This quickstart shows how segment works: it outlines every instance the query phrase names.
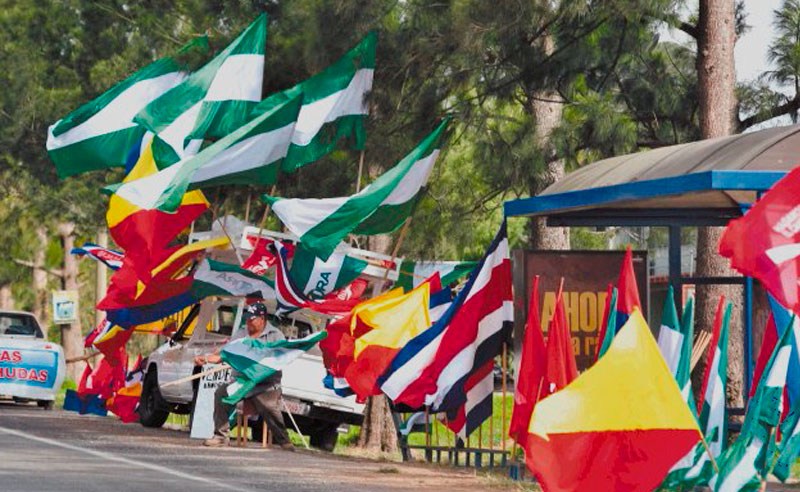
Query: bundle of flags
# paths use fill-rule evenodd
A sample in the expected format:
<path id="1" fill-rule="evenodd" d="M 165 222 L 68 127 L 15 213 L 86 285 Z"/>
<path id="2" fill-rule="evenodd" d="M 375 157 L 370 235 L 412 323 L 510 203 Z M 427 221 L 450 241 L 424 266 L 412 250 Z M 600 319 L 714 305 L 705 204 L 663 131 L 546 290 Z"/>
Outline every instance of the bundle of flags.
<path id="1" fill-rule="evenodd" d="M 627 322 L 616 335 L 604 357 L 565 388 L 536 403 L 528 428 L 526 460 L 545 490 L 589 490 L 650 491 L 657 487 L 673 464 L 700 440 L 700 432 L 696 420 L 660 353 L 657 344 L 638 308 L 634 308 Z"/>
<path id="2" fill-rule="evenodd" d="M 598 339 L 596 356 L 597 360 L 607 351 L 616 333 L 625 323 L 635 308 L 642 309 L 639 293 L 634 271 L 632 250 L 629 244 L 626 250 L 616 288 L 610 285 Z"/>

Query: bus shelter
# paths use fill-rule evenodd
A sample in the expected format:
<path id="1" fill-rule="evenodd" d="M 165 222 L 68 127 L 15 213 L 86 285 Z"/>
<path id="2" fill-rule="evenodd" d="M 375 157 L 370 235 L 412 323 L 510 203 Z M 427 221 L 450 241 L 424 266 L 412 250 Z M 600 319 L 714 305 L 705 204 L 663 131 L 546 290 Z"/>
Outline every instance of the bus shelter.
<path id="1" fill-rule="evenodd" d="M 753 303 L 753 281 L 747 277 L 702 277 L 681 275 L 681 229 L 685 227 L 724 226 L 732 219 L 739 217 L 772 185 L 800 162 L 800 124 L 767 129 L 750 133 L 671 146 L 605 159 L 583 167 L 567 175 L 536 196 L 504 202 L 505 217 L 544 217 L 548 226 L 591 226 L 664 227 L 668 229 L 668 282 L 675 290 L 677 307 L 681 306 L 681 289 L 683 284 L 734 284 L 743 286 L 744 374 L 745 394 L 748 393 L 753 370 L 752 337 Z"/>

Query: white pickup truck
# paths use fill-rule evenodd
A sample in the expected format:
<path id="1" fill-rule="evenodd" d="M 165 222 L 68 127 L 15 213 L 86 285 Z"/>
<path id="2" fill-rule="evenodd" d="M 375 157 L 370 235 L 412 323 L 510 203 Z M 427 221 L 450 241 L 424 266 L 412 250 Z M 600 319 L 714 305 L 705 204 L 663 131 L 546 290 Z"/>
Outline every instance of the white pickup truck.
<path id="1" fill-rule="evenodd" d="M 141 424 L 148 427 L 160 427 L 166 420 L 170 412 L 187 414 L 191 412 L 196 395 L 199 379 L 161 388 L 164 383 L 197 373 L 201 369 L 194 365 L 194 356 L 208 353 L 220 347 L 244 329 L 242 314 L 244 298 L 208 298 L 193 308 L 174 335 L 148 357 L 139 410 Z M 336 444 L 337 428 L 342 424 L 360 425 L 363 418 L 363 405 L 356 403 L 355 397 L 341 398 L 322 385 L 325 372 L 320 350 L 316 347 L 295 361 L 283 371 L 282 386 L 284 399 L 302 432 L 309 435 L 312 445 L 331 451 Z M 281 320 L 269 315 L 268 322 L 279 329 L 289 338 L 297 338 L 324 329 L 327 320 L 312 313 L 296 312 Z M 260 440 L 262 425 L 260 420 L 253 426 L 254 440 Z M 274 301 L 265 301 L 269 311 L 274 312 Z"/>
<path id="2" fill-rule="evenodd" d="M 62 347 L 55 343 L 47 341 L 34 315 L 26 312 L 3 310 L 0 314 L 0 397 L 9 397 L 18 402 L 36 401 L 40 407 L 49 410 L 53 408 L 53 402 L 61 387 L 65 376 L 66 366 Z"/>

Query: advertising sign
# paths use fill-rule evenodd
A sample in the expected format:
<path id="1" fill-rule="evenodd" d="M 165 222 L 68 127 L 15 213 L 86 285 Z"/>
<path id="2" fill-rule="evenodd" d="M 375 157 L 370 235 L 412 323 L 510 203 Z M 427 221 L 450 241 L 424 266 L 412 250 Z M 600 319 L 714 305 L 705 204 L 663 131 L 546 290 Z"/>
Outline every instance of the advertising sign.
<path id="1" fill-rule="evenodd" d="M 191 425 L 190 438 L 197 439 L 205 439 L 213 437 L 214 423 L 213 419 L 214 415 L 214 394 L 217 388 L 229 382 L 231 371 L 228 369 L 203 376 L 200 380 Z M 218 367 L 218 364 L 205 364 L 202 369 L 204 372 Z"/>
<path id="2" fill-rule="evenodd" d="M 515 250 L 513 254 L 513 265 L 515 304 L 515 353 L 518 353 L 527 316 L 528 304 L 534 276 L 539 275 L 539 303 L 542 328 L 546 335 L 550 318 L 555 308 L 556 294 L 560 281 L 564 278 L 564 301 L 566 314 L 572 337 L 573 348 L 579 371 L 588 368 L 593 361 L 609 283 L 616 285 L 624 256 L 624 251 L 529 251 Z M 647 251 L 633 252 L 634 269 L 644 313 L 647 318 L 649 293 L 647 279 Z"/>
<path id="3" fill-rule="evenodd" d="M 45 399 L 52 399 L 55 392 L 59 390 L 63 379 L 64 366 L 63 355 L 59 349 L 18 348 L 10 345 L 0 346 L 0 394 L 12 396 Z"/>
<path id="4" fill-rule="evenodd" d="M 53 291 L 52 295 L 53 321 L 56 324 L 68 324 L 77 321 L 78 311 L 78 292 L 74 290 L 64 290 L 60 291 Z"/>

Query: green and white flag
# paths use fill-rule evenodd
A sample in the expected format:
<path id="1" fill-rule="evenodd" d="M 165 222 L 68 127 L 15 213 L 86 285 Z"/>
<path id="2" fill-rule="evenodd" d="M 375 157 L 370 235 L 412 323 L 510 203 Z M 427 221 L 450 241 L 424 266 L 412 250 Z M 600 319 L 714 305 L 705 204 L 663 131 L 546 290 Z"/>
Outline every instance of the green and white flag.
<path id="1" fill-rule="evenodd" d="M 268 97 L 264 102 L 270 104 L 277 104 L 300 93 L 304 94 L 304 102 L 299 115 L 288 156 L 281 167 L 284 172 L 290 173 L 307 164 L 316 161 L 336 148 L 343 139 L 350 148 L 359 150 L 364 148 L 366 137 L 364 126 L 368 108 L 366 97 L 371 90 L 375 65 L 377 34 L 373 30 L 359 44 L 326 69 L 292 88 Z"/>
<path id="2" fill-rule="evenodd" d="M 289 272 L 290 277 L 306 296 L 313 300 L 321 299 L 338 289 L 348 285 L 358 277 L 368 264 L 366 261 L 340 253 L 334 252 L 326 261 L 319 258 L 299 244 L 296 248 Z"/>
<path id="3" fill-rule="evenodd" d="M 428 278 L 438 272 L 440 276 L 442 285 L 446 286 L 469 274 L 474 269 L 478 262 L 472 261 L 461 262 L 457 261 L 425 261 L 403 260 L 400 267 L 399 279 L 395 282 L 395 287 L 401 287 L 407 292 L 417 287 Z"/>
<path id="4" fill-rule="evenodd" d="M 223 361 L 232 367 L 236 371 L 235 380 L 228 388 L 228 396 L 222 399 L 227 404 L 232 405 L 244 398 L 258 384 L 266 379 L 274 373 L 282 370 L 327 336 L 327 332 L 319 332 L 300 339 L 265 342 L 247 337 L 234 340 L 225 345 L 221 351 L 220 355 Z"/>
<path id="5" fill-rule="evenodd" d="M 261 14 L 242 34 L 212 60 L 181 83 L 150 103 L 135 117 L 135 121 L 156 135 L 153 145 L 154 158 L 161 169 L 198 152 L 204 138 L 221 138 L 240 127 L 251 117 L 250 113 L 261 100 L 267 23 L 266 14 Z"/>
<path id="6" fill-rule="evenodd" d="M 130 149 L 140 142 L 145 132 L 144 128 L 134 123 L 135 115 L 151 102 L 186 79 L 189 73 L 173 57 L 164 57 L 143 68 L 93 100 L 87 103 L 49 127 L 46 145 L 47 151 L 54 163 L 61 178 L 93 170 L 124 166 Z M 179 55 L 193 49 L 208 50 L 207 37 L 201 36 L 180 49 Z"/>
<path id="7" fill-rule="evenodd" d="M 726 432 L 727 424 L 727 414 L 725 404 L 727 380 L 727 353 L 729 324 L 732 306 L 729 302 L 725 309 L 717 345 L 713 349 L 708 380 L 703 397 L 702 406 L 700 414 L 700 427 L 705 437 L 712 455 L 716 458 L 720 456 L 727 440 Z M 713 466 L 706 452 L 697 452 L 697 460 L 685 476 L 686 482 L 698 485 L 708 484 L 710 479 L 714 473 Z"/>
<path id="8" fill-rule="evenodd" d="M 676 357 L 674 364 L 674 376 L 684 398 L 696 418 L 697 415 L 696 407 L 691 387 L 690 368 L 693 337 L 693 301 L 691 297 L 684 308 L 682 322 L 678 325 L 673 289 L 671 285 L 667 293 L 659 338 L 659 347 L 671 371 L 673 366 L 667 357 Z M 685 476 L 699 459 L 701 453 L 706 453 L 703 445 L 697 445 L 671 467 L 660 489 L 673 489 L 685 484 Z"/>
<path id="9" fill-rule="evenodd" d="M 791 325 L 785 329 L 764 369 L 755 394 L 748 404 L 742 431 L 734 444 L 724 452 L 719 461 L 720 472 L 711 479 L 709 484 L 715 492 L 758 490 L 760 479 L 765 479 L 771 471 L 776 445 L 776 429 L 781 419 L 783 397 L 792 349 L 792 339 L 794 335 L 794 316 Z"/>
<path id="10" fill-rule="evenodd" d="M 358 234 L 378 234 L 391 232 L 398 228 L 412 212 L 427 181 L 444 140 L 445 132 L 449 119 L 446 119 L 411 152 L 397 164 L 355 195 L 328 199 L 286 199 L 265 196 L 264 200 L 272 205 L 272 209 L 290 231 L 296 235 L 305 247 L 323 260 L 327 260 L 338 244 L 351 232 Z"/>
<path id="11" fill-rule="evenodd" d="M 681 329 L 674 300 L 674 290 L 670 284 L 666 295 L 658 338 L 658 347 L 671 373 L 676 377 L 677 372 L 683 351 L 685 339 Z"/>
<path id="12" fill-rule="evenodd" d="M 192 296 L 199 300 L 211 296 L 222 296 L 245 297 L 264 299 L 276 299 L 274 284 L 270 279 L 251 272 L 238 266 L 209 259 L 205 259 L 198 267 L 195 272 L 191 290 Z"/>
<path id="13" fill-rule="evenodd" d="M 198 154 L 146 177 L 106 187 L 105 191 L 114 193 L 142 209 L 156 209 L 167 212 L 174 212 L 179 207 L 186 190 L 225 184 L 249 184 L 269 185 L 275 182 L 280 161 L 285 157 L 297 115 L 302 99 L 302 95 L 259 115 L 235 131 L 206 148 Z"/>

